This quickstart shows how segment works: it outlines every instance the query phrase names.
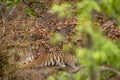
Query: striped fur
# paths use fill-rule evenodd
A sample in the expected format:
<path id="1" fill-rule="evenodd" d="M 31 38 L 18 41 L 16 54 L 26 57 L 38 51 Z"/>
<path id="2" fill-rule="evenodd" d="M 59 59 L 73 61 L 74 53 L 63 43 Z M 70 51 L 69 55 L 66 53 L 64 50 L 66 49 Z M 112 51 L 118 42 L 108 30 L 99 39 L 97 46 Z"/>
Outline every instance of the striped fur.
<path id="1" fill-rule="evenodd" d="M 30 63 L 37 58 L 40 54 L 41 53 L 36 53 L 38 54 L 29 54 L 27 58 L 23 61 L 22 62 L 23 64 L 27 64 Z"/>
<path id="2" fill-rule="evenodd" d="M 53 53 L 47 54 L 48 53 L 44 54 L 40 54 L 38 58 L 32 61 L 31 63 L 25 64 L 18 68 L 21 69 L 33 69 L 42 67 L 47 66 L 57 66 L 64 67 L 69 66 L 67 67 L 75 68 L 77 62 L 76 57 L 70 54 L 56 53 L 57 54 Z"/>

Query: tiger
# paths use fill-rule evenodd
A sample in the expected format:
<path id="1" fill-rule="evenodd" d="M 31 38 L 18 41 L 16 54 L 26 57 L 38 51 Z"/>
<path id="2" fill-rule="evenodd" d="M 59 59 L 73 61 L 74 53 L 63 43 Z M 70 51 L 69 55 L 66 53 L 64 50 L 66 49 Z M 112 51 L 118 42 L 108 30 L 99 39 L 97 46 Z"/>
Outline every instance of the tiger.
<path id="1" fill-rule="evenodd" d="M 28 54 L 27 58 L 25 58 L 22 62 L 22 64 L 27 64 L 38 58 L 38 57 L 40 53 L 34 54 L 30 53 L 32 54 Z"/>
<path id="2" fill-rule="evenodd" d="M 76 64 L 78 63 L 77 59 L 74 55 L 67 53 L 43 53 L 45 54 L 41 53 L 38 58 L 27 64 L 25 64 L 19 67 L 19 69 L 35 69 L 44 67 L 49 66 L 60 66 L 62 68 L 68 67 L 72 69 L 76 69 Z"/>

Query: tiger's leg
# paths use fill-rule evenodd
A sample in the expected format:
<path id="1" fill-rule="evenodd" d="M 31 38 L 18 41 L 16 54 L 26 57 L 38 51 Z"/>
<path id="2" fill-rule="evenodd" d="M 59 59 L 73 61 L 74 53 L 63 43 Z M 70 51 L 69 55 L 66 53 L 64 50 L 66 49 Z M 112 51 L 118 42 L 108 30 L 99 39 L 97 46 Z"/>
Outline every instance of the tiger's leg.
<path id="1" fill-rule="evenodd" d="M 75 73 L 85 68 L 85 66 L 79 65 L 72 65 L 72 67 L 69 67 L 69 72 L 71 73 Z"/>
<path id="2" fill-rule="evenodd" d="M 66 65 L 63 58 L 63 54 L 60 54 L 58 58 L 57 56 L 56 62 L 56 66 L 57 65 L 62 69 L 66 67 Z"/>
<path id="3" fill-rule="evenodd" d="M 64 61 L 67 67 L 69 72 L 72 73 L 79 71 L 81 69 L 81 65 L 79 64 L 78 66 L 78 61 L 76 57 L 72 55 L 69 54 L 64 57 L 65 59 L 64 60 L 66 61 Z"/>
<path id="4" fill-rule="evenodd" d="M 69 67 L 69 72 L 72 73 L 78 72 L 80 70 L 80 66 L 76 66 L 73 68 L 74 67 L 70 68 Z"/>
<path id="5" fill-rule="evenodd" d="M 66 66 L 64 62 L 62 62 L 58 65 L 62 68 L 65 68 Z"/>

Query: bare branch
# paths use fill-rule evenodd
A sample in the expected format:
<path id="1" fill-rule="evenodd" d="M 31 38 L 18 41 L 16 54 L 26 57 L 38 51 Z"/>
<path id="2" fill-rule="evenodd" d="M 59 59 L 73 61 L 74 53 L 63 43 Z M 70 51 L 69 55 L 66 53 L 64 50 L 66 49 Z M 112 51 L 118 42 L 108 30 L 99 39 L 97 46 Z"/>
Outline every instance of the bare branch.
<path id="1" fill-rule="evenodd" d="M 119 77 L 120 75 L 120 71 L 117 70 L 113 68 L 104 66 L 102 66 L 101 65 L 100 70 L 105 71 L 110 71 L 116 73 Z"/>

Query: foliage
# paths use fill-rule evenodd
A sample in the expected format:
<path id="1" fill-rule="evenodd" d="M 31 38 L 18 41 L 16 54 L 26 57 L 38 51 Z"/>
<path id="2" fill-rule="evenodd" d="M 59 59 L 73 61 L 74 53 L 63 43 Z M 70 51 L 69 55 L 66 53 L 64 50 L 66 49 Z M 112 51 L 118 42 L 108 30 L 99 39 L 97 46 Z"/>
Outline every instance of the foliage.
<path id="1" fill-rule="evenodd" d="M 60 6 L 55 4 L 52 8 L 53 10 L 49 12 L 54 13 L 58 13 L 59 17 L 64 17 L 62 16 L 70 17 L 72 12 L 71 6 L 72 7 L 70 4 L 66 3 L 65 3 Z"/>
<path id="2" fill-rule="evenodd" d="M 99 3 L 100 7 L 101 5 L 101 10 L 109 15 L 111 15 L 115 17 L 119 22 L 120 20 L 120 15 L 119 17 L 120 12 L 119 7 L 120 7 L 119 3 L 120 1 L 118 0 L 113 1 L 115 0 L 101 0 Z"/>
<path id="3" fill-rule="evenodd" d="M 35 11 L 32 9 L 28 8 L 27 10 L 26 8 L 26 14 L 31 15 L 35 15 Z"/>
<path id="4" fill-rule="evenodd" d="M 62 39 L 62 35 L 58 33 L 54 33 L 52 37 L 50 42 L 54 45 L 54 44 L 59 43 Z"/>
<path id="5" fill-rule="evenodd" d="M 120 3 L 120 1 L 119 0 L 113 1 L 115 0 L 102 0 L 98 1 L 94 0 L 83 0 L 81 1 L 75 5 L 76 8 L 73 12 L 72 8 L 74 8 L 69 4 L 65 4 L 67 3 L 60 5 L 53 5 L 53 6 L 50 12 L 54 13 L 58 13 L 58 16 L 61 17 L 62 17 L 73 14 L 77 12 L 78 20 L 78 25 L 76 26 L 77 30 L 77 33 L 87 33 L 87 35 L 90 46 L 89 48 L 85 48 L 81 47 L 76 48 L 76 54 L 80 59 L 80 61 L 79 62 L 86 66 L 86 74 L 90 76 L 86 77 L 88 78 L 80 77 L 84 75 L 80 74 L 83 72 L 79 72 L 73 75 L 72 78 L 74 78 L 74 80 L 96 80 L 100 79 L 101 80 L 103 76 L 100 76 L 100 74 L 101 74 L 98 69 L 101 65 L 108 65 L 113 67 L 114 68 L 119 70 L 120 68 L 120 63 L 119 65 L 120 58 L 120 54 L 119 56 L 120 51 L 119 47 L 116 43 L 116 42 L 110 40 L 105 38 L 101 32 L 100 30 L 94 30 L 93 25 L 92 17 L 91 15 L 93 10 L 95 10 L 99 12 L 103 12 L 108 15 L 110 16 L 117 17 L 118 22 L 120 22 L 119 15 L 119 7 L 118 3 Z M 56 75 L 57 80 L 62 80 L 60 79 L 69 80 L 70 77 L 65 78 L 67 77 L 65 76 L 63 77 L 58 79 L 57 77 L 62 75 L 66 73 L 62 72 L 64 73 Z M 65 43 L 66 48 L 64 46 L 64 49 L 66 49 L 68 48 Z M 95 79 L 94 77 L 93 79 L 92 75 L 96 75 Z M 97 27 L 99 27 L 98 25 Z M 71 75 L 70 73 L 69 75 Z M 99 76 L 97 76 L 98 74 Z M 54 80 L 53 78 L 52 80 Z M 97 74 L 94 74 L 95 73 Z"/>

